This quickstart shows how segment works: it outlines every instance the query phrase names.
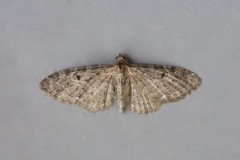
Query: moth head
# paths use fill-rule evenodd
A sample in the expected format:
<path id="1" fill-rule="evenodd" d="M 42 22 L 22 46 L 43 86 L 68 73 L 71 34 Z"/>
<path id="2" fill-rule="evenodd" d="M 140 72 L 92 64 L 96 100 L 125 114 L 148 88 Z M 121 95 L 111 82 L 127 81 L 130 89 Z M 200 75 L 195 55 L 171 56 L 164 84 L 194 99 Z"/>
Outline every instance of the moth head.
<path id="1" fill-rule="evenodd" d="M 125 58 L 123 53 L 120 53 L 116 58 L 116 63 L 118 64 L 122 63 L 126 63 L 127 64 L 128 63 L 126 59 L 127 58 Z"/>

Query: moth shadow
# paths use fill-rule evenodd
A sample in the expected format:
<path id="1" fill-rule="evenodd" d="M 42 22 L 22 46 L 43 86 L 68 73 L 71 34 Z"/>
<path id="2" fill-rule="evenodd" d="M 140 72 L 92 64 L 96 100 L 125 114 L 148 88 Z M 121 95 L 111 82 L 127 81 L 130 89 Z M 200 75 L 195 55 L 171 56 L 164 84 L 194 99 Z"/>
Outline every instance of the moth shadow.
<path id="1" fill-rule="evenodd" d="M 134 61 L 130 56 L 129 57 L 127 53 L 123 53 L 124 56 L 130 64 L 136 63 L 136 61 Z"/>

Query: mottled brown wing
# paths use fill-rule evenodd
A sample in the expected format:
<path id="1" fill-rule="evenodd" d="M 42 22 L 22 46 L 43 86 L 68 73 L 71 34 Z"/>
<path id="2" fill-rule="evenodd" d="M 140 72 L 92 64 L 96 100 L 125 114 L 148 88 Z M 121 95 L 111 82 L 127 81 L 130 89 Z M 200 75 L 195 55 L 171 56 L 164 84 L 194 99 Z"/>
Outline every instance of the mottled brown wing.
<path id="1" fill-rule="evenodd" d="M 55 73 L 47 77 L 40 82 L 40 88 L 49 96 L 59 102 L 65 102 L 83 107 L 89 111 L 94 112 L 103 110 L 111 106 L 112 102 L 112 98 L 114 94 L 113 83 L 113 75 L 115 72 L 113 65 L 96 65 L 94 66 L 82 67 L 78 68 L 66 69 Z"/>
<path id="2" fill-rule="evenodd" d="M 184 98 L 186 95 L 191 93 L 191 91 L 199 87 L 201 83 L 201 80 L 198 75 L 186 69 L 180 67 L 176 67 L 156 65 L 138 64 L 140 65 L 131 65 L 128 68 L 128 73 L 130 78 L 131 88 L 131 98 L 130 107 L 132 111 L 142 114 L 146 114 L 149 112 L 158 111 L 162 103 L 177 101 Z"/>

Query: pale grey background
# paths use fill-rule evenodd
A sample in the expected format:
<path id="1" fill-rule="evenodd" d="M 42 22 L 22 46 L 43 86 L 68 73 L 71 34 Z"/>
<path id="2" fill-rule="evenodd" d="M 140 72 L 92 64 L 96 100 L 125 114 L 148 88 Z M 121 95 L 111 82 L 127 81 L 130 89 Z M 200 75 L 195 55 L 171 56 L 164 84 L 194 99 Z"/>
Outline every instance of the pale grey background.
<path id="1" fill-rule="evenodd" d="M 240 0 L 234 0 L 109 0 L 38 0 L 34 1 L 26 0 L 0 0 L 0 7 L 0 160 L 6 160 L 20 159 L 25 160 L 69 160 L 86 159 L 93 160 L 97 159 L 104 160 L 110 159 L 143 160 L 149 159 L 154 160 L 240 160 L 240 154 L 240 29 Z M 146 116 L 140 116 L 129 112 L 120 114 L 116 105 L 107 111 L 95 114 L 89 113 L 82 108 L 59 104 L 45 96 L 38 88 L 38 83 L 46 76 L 58 70 L 70 67 L 92 64 L 113 63 L 114 58 L 120 52 L 124 52 L 136 63 L 157 63 L 181 66 L 196 72 L 203 80 L 203 85 L 189 97 L 177 103 L 164 105 L 160 111 Z"/>

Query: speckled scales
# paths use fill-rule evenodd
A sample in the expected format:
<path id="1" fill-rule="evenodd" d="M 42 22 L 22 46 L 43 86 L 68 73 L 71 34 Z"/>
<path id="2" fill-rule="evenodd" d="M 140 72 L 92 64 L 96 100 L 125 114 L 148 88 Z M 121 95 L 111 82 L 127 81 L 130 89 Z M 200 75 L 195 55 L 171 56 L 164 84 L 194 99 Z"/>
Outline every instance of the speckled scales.
<path id="1" fill-rule="evenodd" d="M 98 66 L 82 67 L 64 70 L 55 73 L 42 80 L 40 84 L 40 88 L 52 98 L 60 102 L 65 102 L 70 104 L 74 104 L 83 107 L 89 111 L 94 112 L 98 111 L 103 110 L 111 106 L 112 102 L 113 95 L 113 84 L 112 77 L 114 73 L 114 67 L 111 65 L 96 65 Z"/>
<path id="2" fill-rule="evenodd" d="M 164 66 L 154 65 L 143 65 L 133 65 L 129 67 L 130 76 L 132 88 L 131 87 L 132 99 L 130 106 L 131 110 L 138 113 L 144 114 L 155 111 L 159 110 L 161 104 L 168 102 L 172 102 L 177 101 L 184 98 L 188 94 L 190 94 L 192 90 L 196 89 L 201 83 L 201 79 L 194 73 L 186 69 L 179 67 Z"/>

